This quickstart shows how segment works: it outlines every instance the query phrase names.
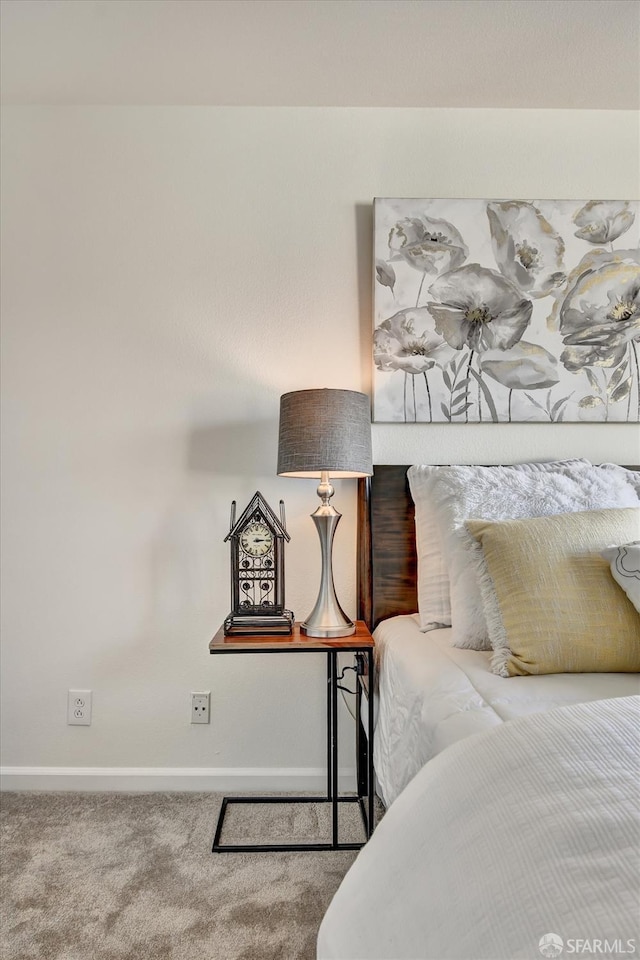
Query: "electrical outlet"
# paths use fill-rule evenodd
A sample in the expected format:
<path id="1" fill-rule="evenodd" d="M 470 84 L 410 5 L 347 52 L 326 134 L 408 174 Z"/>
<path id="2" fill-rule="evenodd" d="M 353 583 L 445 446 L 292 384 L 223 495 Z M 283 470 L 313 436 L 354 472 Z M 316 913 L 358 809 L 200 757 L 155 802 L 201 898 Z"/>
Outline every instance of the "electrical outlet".
<path id="1" fill-rule="evenodd" d="M 191 723 L 208 724 L 210 721 L 210 692 L 191 692 Z"/>
<path id="2" fill-rule="evenodd" d="M 68 695 L 67 723 L 70 725 L 90 725 L 92 714 L 92 690 L 73 690 L 69 689 Z"/>

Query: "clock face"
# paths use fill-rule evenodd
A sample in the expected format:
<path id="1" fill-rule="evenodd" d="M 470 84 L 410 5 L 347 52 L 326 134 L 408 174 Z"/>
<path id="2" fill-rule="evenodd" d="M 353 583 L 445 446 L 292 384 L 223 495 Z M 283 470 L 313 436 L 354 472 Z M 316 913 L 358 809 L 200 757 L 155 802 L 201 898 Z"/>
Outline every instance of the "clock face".
<path id="1" fill-rule="evenodd" d="M 273 542 L 273 535 L 266 525 L 260 522 L 253 522 L 245 528 L 240 537 L 240 543 L 243 550 L 247 555 L 257 558 L 264 556 L 271 550 Z"/>

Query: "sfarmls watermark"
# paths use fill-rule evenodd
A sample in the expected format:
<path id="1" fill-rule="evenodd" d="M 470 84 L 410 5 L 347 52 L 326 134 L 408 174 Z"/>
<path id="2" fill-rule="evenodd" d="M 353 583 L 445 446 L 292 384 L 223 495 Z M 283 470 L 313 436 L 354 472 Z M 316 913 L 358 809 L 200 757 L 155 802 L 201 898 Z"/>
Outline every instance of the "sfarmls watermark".
<path id="1" fill-rule="evenodd" d="M 636 939 L 597 939 L 570 938 L 565 941 L 558 935 L 554 933 L 548 933 L 541 937 L 538 945 L 541 955 L 546 958 L 557 958 L 564 954 L 604 956 L 612 957 L 636 955 Z"/>

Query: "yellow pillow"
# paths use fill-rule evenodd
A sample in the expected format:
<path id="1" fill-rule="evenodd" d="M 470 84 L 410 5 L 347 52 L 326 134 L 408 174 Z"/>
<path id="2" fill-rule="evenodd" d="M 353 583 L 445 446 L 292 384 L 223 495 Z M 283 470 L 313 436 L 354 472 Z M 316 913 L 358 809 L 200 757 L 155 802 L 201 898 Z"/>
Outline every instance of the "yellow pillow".
<path id="1" fill-rule="evenodd" d="M 581 512 L 529 519 L 493 522 L 478 520 L 467 521 L 466 527 L 480 545 L 477 551 L 479 579 L 493 652 L 492 667 L 501 676 L 574 672 L 640 672 L 640 616 L 631 602 L 611 576 L 609 565 L 599 554 L 607 546 L 636 540 L 640 531 L 640 509 L 627 508 Z"/>

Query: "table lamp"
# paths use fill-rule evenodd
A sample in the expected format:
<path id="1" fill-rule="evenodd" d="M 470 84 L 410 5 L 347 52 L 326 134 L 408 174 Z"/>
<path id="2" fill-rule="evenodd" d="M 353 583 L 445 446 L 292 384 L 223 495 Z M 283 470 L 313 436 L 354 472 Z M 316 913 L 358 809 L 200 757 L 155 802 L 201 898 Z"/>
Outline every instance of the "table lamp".
<path id="1" fill-rule="evenodd" d="M 327 638 L 350 636 L 355 632 L 355 625 L 343 611 L 336 596 L 333 578 L 332 557 L 333 538 L 341 515 L 330 503 L 334 490 L 329 478 L 356 478 L 372 475 L 370 402 L 366 395 L 356 391 L 337 389 L 311 389 L 286 393 L 281 397 L 277 472 L 279 476 L 321 479 L 316 491 L 322 502 L 312 516 L 320 539 L 322 562 L 321 582 L 315 606 L 300 628 L 309 636 Z"/>

